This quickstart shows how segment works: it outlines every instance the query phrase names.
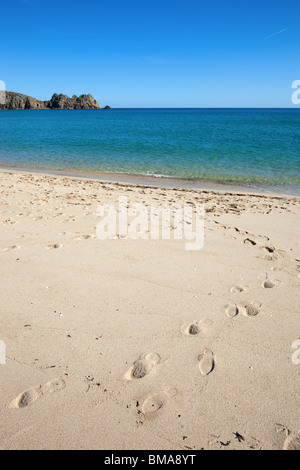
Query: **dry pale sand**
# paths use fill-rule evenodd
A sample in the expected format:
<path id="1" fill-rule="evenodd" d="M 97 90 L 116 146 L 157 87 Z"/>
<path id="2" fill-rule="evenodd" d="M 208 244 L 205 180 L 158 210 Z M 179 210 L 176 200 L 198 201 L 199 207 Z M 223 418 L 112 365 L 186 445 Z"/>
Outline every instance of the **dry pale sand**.
<path id="1" fill-rule="evenodd" d="M 0 339 L 6 346 L 6 364 L 0 364 L 1 383 L 0 398 L 0 449 L 179 449 L 270 449 L 299 448 L 300 414 L 299 382 L 300 366 L 292 362 L 292 343 L 299 339 L 299 321 L 300 245 L 299 240 L 300 200 L 295 197 L 163 188 L 2 170 L 0 174 L 1 306 Z M 120 195 L 127 195 L 130 203 L 139 202 L 149 205 L 205 203 L 205 244 L 201 251 L 187 251 L 183 240 L 133 240 L 128 238 L 102 241 L 96 237 L 97 207 L 104 203 L 116 204 Z"/>

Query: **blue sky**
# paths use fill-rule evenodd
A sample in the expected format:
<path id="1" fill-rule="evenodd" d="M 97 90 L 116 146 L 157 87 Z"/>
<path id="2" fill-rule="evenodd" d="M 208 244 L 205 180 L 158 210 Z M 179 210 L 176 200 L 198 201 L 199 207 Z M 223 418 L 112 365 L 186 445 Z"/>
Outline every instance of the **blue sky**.
<path id="1" fill-rule="evenodd" d="M 90 92 L 102 106 L 108 104 L 114 107 L 296 107 L 291 103 L 292 82 L 300 79 L 300 2 L 295 0 L 290 1 L 246 0 L 216 0 L 212 2 L 197 0 L 87 0 L 83 1 L 31 0 L 12 0 L 1 3 L 0 80 L 5 81 L 8 90 L 21 92 L 43 100 L 49 99 L 54 92 L 70 95 Z"/>

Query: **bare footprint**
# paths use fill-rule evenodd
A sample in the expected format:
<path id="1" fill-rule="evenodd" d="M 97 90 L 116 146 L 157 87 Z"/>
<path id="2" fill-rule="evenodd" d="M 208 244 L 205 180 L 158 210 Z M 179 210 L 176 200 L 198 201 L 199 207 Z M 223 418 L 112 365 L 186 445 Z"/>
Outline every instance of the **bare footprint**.
<path id="1" fill-rule="evenodd" d="M 273 280 L 267 279 L 263 282 L 262 287 L 268 289 L 273 288 L 279 285 L 280 283 L 280 281 L 278 280 Z"/>
<path id="2" fill-rule="evenodd" d="M 128 380 L 135 379 L 139 379 L 144 377 L 149 374 L 156 365 L 160 362 L 161 358 L 158 354 L 148 353 L 150 354 L 143 354 L 133 365 L 125 375 L 125 378 Z"/>
<path id="3" fill-rule="evenodd" d="M 239 305 L 233 304 L 229 304 L 226 308 L 226 313 L 227 317 L 232 318 L 233 318 L 237 315 L 238 315 L 240 307 L 237 306 Z"/>
<path id="4" fill-rule="evenodd" d="M 59 378 L 48 381 L 44 386 L 39 386 L 33 387 L 23 392 L 15 399 L 10 403 L 9 408 L 24 408 L 32 404 L 44 395 L 51 394 L 58 392 L 64 389 L 66 385 L 65 381 Z"/>
<path id="5" fill-rule="evenodd" d="M 31 404 L 35 402 L 42 396 L 41 387 L 42 386 L 37 386 L 39 387 L 34 387 L 23 392 L 14 400 L 9 404 L 10 408 L 24 408 Z"/>
<path id="6" fill-rule="evenodd" d="M 174 389 L 168 389 L 151 395 L 146 398 L 141 407 L 141 410 L 144 415 L 150 417 L 155 417 L 159 411 L 160 410 L 164 407 L 169 398 L 176 395 L 178 390 Z"/>
<path id="7" fill-rule="evenodd" d="M 23 247 L 14 245 L 3 249 L 1 250 L 4 252 L 12 251 L 21 249 Z"/>
<path id="8" fill-rule="evenodd" d="M 287 438 L 284 443 L 283 448 L 283 450 L 300 450 L 300 433 L 294 435 L 293 434 L 287 437 Z"/>
<path id="9" fill-rule="evenodd" d="M 260 311 L 259 308 L 252 304 L 247 304 L 249 305 L 245 305 L 245 309 L 244 312 L 245 316 L 249 317 L 253 317 L 259 314 Z"/>
<path id="10" fill-rule="evenodd" d="M 156 412 L 162 408 L 166 399 L 167 398 L 163 392 L 160 392 L 149 397 L 145 400 L 142 406 L 142 410 L 143 414 L 155 413 Z"/>
<path id="11" fill-rule="evenodd" d="M 198 356 L 199 363 L 199 367 L 201 375 L 205 376 L 211 373 L 214 368 L 214 357 L 213 353 L 210 349 L 206 348 L 205 348 L 202 354 Z"/>
<path id="12" fill-rule="evenodd" d="M 59 378 L 57 378 L 49 381 L 41 388 L 42 392 L 43 395 L 48 394 L 52 394 L 58 392 L 62 390 L 66 387 L 66 384 L 64 380 Z"/>

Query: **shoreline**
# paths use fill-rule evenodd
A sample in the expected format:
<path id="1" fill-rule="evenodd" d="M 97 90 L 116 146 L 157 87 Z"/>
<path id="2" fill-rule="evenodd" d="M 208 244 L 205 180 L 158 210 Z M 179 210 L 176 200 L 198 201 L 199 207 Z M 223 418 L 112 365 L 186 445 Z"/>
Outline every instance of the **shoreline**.
<path id="1" fill-rule="evenodd" d="M 102 182 L 146 187 L 189 190 L 205 191 L 223 193 L 241 193 L 245 195 L 257 195 L 296 198 L 300 198 L 300 194 L 295 194 L 287 192 L 283 192 L 272 190 L 268 187 L 264 188 L 259 188 L 249 185 L 240 185 L 221 183 L 202 180 L 194 180 L 162 176 L 144 175 L 120 173 L 96 172 L 92 172 L 68 169 L 64 170 L 31 168 L 32 167 L 15 167 L 0 165 L 0 172 L 9 171 L 18 173 L 23 172 L 31 174 L 63 177 L 72 178 L 78 178 L 86 180 L 94 180 Z"/>

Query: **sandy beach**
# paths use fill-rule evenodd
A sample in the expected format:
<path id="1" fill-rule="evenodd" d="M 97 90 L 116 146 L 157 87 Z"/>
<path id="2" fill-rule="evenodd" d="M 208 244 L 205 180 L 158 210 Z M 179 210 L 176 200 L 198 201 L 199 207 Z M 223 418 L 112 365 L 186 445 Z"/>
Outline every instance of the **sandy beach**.
<path id="1" fill-rule="evenodd" d="M 299 383 L 300 365 L 293 358 L 298 351 L 292 346 L 299 339 L 300 227 L 300 198 L 279 195 L 150 186 L 0 169 L 0 211 L 1 303 L 0 340 L 5 347 L 5 363 L 0 364 L 0 449 L 104 449 L 247 450 L 300 448 Z M 205 214 L 204 246 L 201 250 L 187 251 L 183 240 L 135 240 L 125 237 L 101 241 L 96 234 L 98 205 L 117 204 L 119 196 L 127 196 L 129 205 L 140 203 L 147 207 L 174 204 L 204 204 Z"/>

